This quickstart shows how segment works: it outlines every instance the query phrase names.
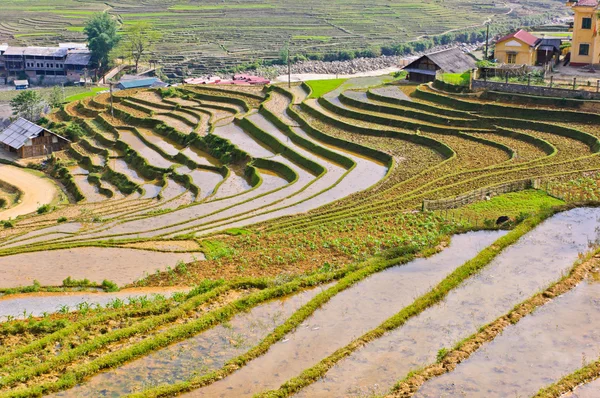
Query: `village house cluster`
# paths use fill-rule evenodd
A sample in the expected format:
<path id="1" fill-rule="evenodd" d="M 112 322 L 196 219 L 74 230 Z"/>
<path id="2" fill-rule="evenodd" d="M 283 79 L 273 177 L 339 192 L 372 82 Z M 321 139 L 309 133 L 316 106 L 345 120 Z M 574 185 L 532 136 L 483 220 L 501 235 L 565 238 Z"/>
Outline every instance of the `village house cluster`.
<path id="1" fill-rule="evenodd" d="M 42 82 L 46 84 L 82 83 L 92 75 L 91 52 L 87 49 L 87 45 L 83 43 L 62 43 L 57 47 L 18 47 L 0 44 L 0 76 L 4 78 L 4 83 L 19 82 L 25 80 L 37 83 Z"/>

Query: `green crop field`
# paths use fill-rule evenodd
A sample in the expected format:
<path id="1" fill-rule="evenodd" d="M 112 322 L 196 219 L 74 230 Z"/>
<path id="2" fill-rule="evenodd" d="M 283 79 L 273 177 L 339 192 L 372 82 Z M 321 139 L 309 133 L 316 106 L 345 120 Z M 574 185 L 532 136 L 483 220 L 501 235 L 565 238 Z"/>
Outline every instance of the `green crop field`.
<path id="1" fill-rule="evenodd" d="M 162 61 L 166 74 L 176 74 L 212 72 L 261 59 L 276 59 L 285 43 L 291 39 L 292 53 L 325 54 L 348 50 L 363 51 L 418 39 L 422 37 L 481 27 L 484 22 L 491 19 L 496 30 L 503 30 L 509 27 L 541 22 L 551 16 L 564 15 L 567 9 L 561 0 L 527 0 L 508 5 L 491 0 L 475 2 L 463 0 L 448 0 L 400 1 L 376 0 L 365 2 L 350 0 L 320 1 L 256 0 L 226 4 L 218 0 L 200 1 L 166 1 L 150 0 L 142 2 L 128 0 L 116 2 L 62 0 L 21 1 L 4 1 L 2 17 L 0 21 L 0 42 L 27 45 L 42 45 L 55 44 L 60 41 L 75 41 L 83 39 L 82 27 L 93 12 L 107 11 L 115 15 L 123 25 L 146 20 L 163 33 L 163 38 L 157 49 L 157 58 Z"/>
<path id="2" fill-rule="evenodd" d="M 41 121 L 53 131 L 72 140 L 70 147 L 36 166 L 63 198 L 38 207 L 38 211 L 3 220 L 0 236 L 0 397 L 27 397 L 48 395 L 152 397 L 189 396 L 261 397 L 366 396 L 439 396 L 441 391 L 494 391 L 499 396 L 557 396 L 598 377 L 598 341 L 591 337 L 597 328 L 600 209 L 600 109 L 597 102 L 520 96 L 454 94 L 444 90 L 449 82 L 461 83 L 464 76 L 456 75 L 434 84 L 415 85 L 385 76 L 254 87 L 182 85 L 168 88 L 116 91 L 112 102 L 109 93 L 69 92 L 71 101 Z M 13 192 L 0 212 L 15 210 L 28 194 L 2 185 L 2 193 Z"/>

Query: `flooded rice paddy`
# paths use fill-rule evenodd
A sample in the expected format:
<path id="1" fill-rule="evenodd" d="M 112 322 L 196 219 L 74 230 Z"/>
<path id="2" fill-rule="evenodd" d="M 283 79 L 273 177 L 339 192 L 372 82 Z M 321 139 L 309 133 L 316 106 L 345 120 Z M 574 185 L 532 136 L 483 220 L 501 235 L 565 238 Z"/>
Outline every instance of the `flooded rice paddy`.
<path id="1" fill-rule="evenodd" d="M 562 395 L 561 398 L 597 398 L 599 394 L 600 390 L 600 379 L 595 380 L 588 383 L 580 386 L 576 388 L 573 392 Z"/>
<path id="2" fill-rule="evenodd" d="M 383 336 L 343 360 L 328 372 L 324 378 L 299 393 L 298 397 L 335 397 L 358 396 L 373 392 L 386 392 L 397 381 L 403 378 L 411 371 L 434 362 L 439 349 L 452 347 L 459 341 L 473 334 L 479 328 L 511 310 L 515 305 L 527 299 L 557 280 L 572 267 L 579 254 L 587 251 L 591 242 L 597 241 L 600 222 L 600 209 L 581 208 L 558 214 L 543 223 L 516 243 L 503 251 L 483 270 L 449 293 L 441 303 L 408 320 L 402 327 Z"/>
<path id="3" fill-rule="evenodd" d="M 186 380 L 193 376 L 202 375 L 220 368 L 229 360 L 242 354 L 258 343 L 303 305 L 330 285 L 308 290 L 284 299 L 272 301 L 258 306 L 248 312 L 237 315 L 226 324 L 217 326 L 194 337 L 165 348 L 113 370 L 97 375 L 87 382 L 72 389 L 55 395 L 61 397 L 117 397 L 130 393 L 143 391 L 145 388 L 164 383 L 171 384 Z"/>
<path id="4" fill-rule="evenodd" d="M 432 380 L 422 386 L 415 397 L 468 397 L 478 396 L 485 397 L 533 396 L 540 389 L 581 368 L 585 363 L 597 360 L 600 350 L 600 282 L 585 281 L 575 288 L 538 309 L 531 315 L 508 327 L 493 341 L 483 346 L 467 360 L 458 365 L 454 371 Z M 596 388 L 594 397 L 598 396 L 600 390 Z"/>
<path id="5" fill-rule="evenodd" d="M 0 257 L 0 288 L 10 288 L 31 285 L 35 279 L 43 286 L 62 286 L 62 281 L 68 277 L 78 280 L 86 278 L 94 282 L 100 283 L 105 279 L 110 280 L 121 286 L 132 282 L 154 272 L 158 269 L 163 270 L 169 267 L 173 267 L 180 261 L 191 262 L 194 258 L 194 253 L 166 253 L 132 249 L 110 248 L 95 248 L 89 247 L 18 254 L 4 257 Z M 201 253 L 196 253 L 195 257 L 200 259 L 204 258 Z M 19 267 L 14 266 L 19 263 Z"/>
<path id="6" fill-rule="evenodd" d="M 0 321 L 4 318 L 10 317 L 19 318 L 24 318 L 30 316 L 39 317 L 46 313 L 50 314 L 66 308 L 70 311 L 76 311 L 79 304 L 86 303 L 93 308 L 98 305 L 103 307 L 116 299 L 121 300 L 127 303 L 129 298 L 136 298 L 145 297 L 149 299 L 156 295 L 161 295 L 169 298 L 173 293 L 186 291 L 190 288 L 170 288 L 154 288 L 128 289 L 113 293 L 87 292 L 47 293 L 25 294 L 9 295 L 4 297 L 0 297 Z"/>
<path id="7" fill-rule="evenodd" d="M 432 257 L 415 260 L 405 265 L 392 268 L 372 276 L 335 296 L 302 324 L 299 328 L 271 347 L 265 355 L 254 360 L 230 376 L 207 387 L 196 391 L 188 396 L 225 397 L 234 397 L 250 396 L 266 389 L 277 388 L 282 383 L 336 350 L 351 342 L 355 338 L 375 327 L 410 303 L 417 297 L 424 293 L 459 266 L 499 238 L 505 232 L 474 232 L 455 236 L 449 247 Z"/>

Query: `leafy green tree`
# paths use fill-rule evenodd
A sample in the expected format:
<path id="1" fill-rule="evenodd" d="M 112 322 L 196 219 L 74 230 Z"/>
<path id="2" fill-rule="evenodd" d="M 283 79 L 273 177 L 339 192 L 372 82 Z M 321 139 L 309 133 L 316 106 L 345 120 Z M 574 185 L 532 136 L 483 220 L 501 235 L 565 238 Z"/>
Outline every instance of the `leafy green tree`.
<path id="1" fill-rule="evenodd" d="M 40 94 L 35 90 L 25 90 L 18 94 L 16 97 L 11 100 L 10 104 L 13 111 L 13 115 L 35 122 L 39 120 L 41 116 L 41 113 L 44 107 L 44 101 Z"/>
<path id="2" fill-rule="evenodd" d="M 60 108 L 64 100 L 63 89 L 59 86 L 54 86 L 50 94 L 48 99 L 49 105 L 53 108 Z"/>
<path id="3" fill-rule="evenodd" d="M 87 36 L 88 42 L 88 46 L 92 54 L 92 58 L 93 62 L 97 63 L 100 69 L 101 69 L 107 65 L 109 61 L 109 55 L 111 51 L 119 43 L 119 37 L 117 34 L 118 27 L 117 22 L 111 15 L 105 12 L 94 15 L 87 23 L 84 29 L 84 32 Z"/>
<path id="4" fill-rule="evenodd" d="M 155 48 L 157 42 L 161 39 L 162 35 L 158 31 L 154 30 L 150 24 L 146 22 L 140 22 L 127 26 L 125 29 L 123 38 L 113 52 L 113 56 L 125 59 L 132 59 L 135 65 L 136 73 L 138 72 L 140 62 L 147 61 Z"/>

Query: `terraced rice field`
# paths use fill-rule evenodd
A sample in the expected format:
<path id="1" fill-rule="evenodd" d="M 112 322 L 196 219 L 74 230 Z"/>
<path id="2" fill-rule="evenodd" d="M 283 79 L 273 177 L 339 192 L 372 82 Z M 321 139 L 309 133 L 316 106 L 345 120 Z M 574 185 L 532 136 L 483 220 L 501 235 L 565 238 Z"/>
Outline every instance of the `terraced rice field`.
<path id="1" fill-rule="evenodd" d="M 107 11 L 116 16 L 121 24 L 127 25 L 142 21 L 156 27 L 163 35 L 156 51 L 165 72 L 170 75 L 213 73 L 222 69 L 262 59 L 277 59 L 282 48 L 288 40 L 292 42 L 292 51 L 299 53 L 324 54 L 347 50 L 355 51 L 394 45 L 426 36 L 475 27 L 480 28 L 489 18 L 493 18 L 496 26 L 511 24 L 518 27 L 537 18 L 539 23 L 552 16 L 567 14 L 564 4 L 551 0 L 527 0 L 509 3 L 484 0 L 475 3 L 465 0 L 429 1 L 401 1 L 373 0 L 366 3 L 349 0 L 339 0 L 324 2 L 309 0 L 300 3 L 288 0 L 245 1 L 229 4 L 216 0 L 171 1 L 147 0 L 142 2 L 130 0 L 116 2 L 63 0 L 56 1 L 40 0 L 35 2 L 15 1 L 4 4 L 3 17 L 0 23 L 0 42 L 10 42 L 15 45 L 43 45 L 83 40 L 83 26 L 94 12 Z"/>
<path id="2" fill-rule="evenodd" d="M 58 132 L 75 122 L 85 133 L 67 152 L 53 159 L 46 171 L 61 182 L 71 202 L 13 220 L 0 233 L 0 397 L 188 396 L 193 397 L 332 397 L 553 396 L 594 390 L 598 377 L 597 317 L 600 213 L 598 206 L 600 171 L 599 113 L 555 107 L 529 108 L 520 104 L 483 101 L 475 95 L 447 93 L 429 85 L 410 87 L 385 77 L 348 80 L 334 91 L 312 100 L 308 84 L 251 89 L 182 86 L 172 90 L 119 91 L 112 117 L 105 94 L 70 104 L 49 117 Z"/>

